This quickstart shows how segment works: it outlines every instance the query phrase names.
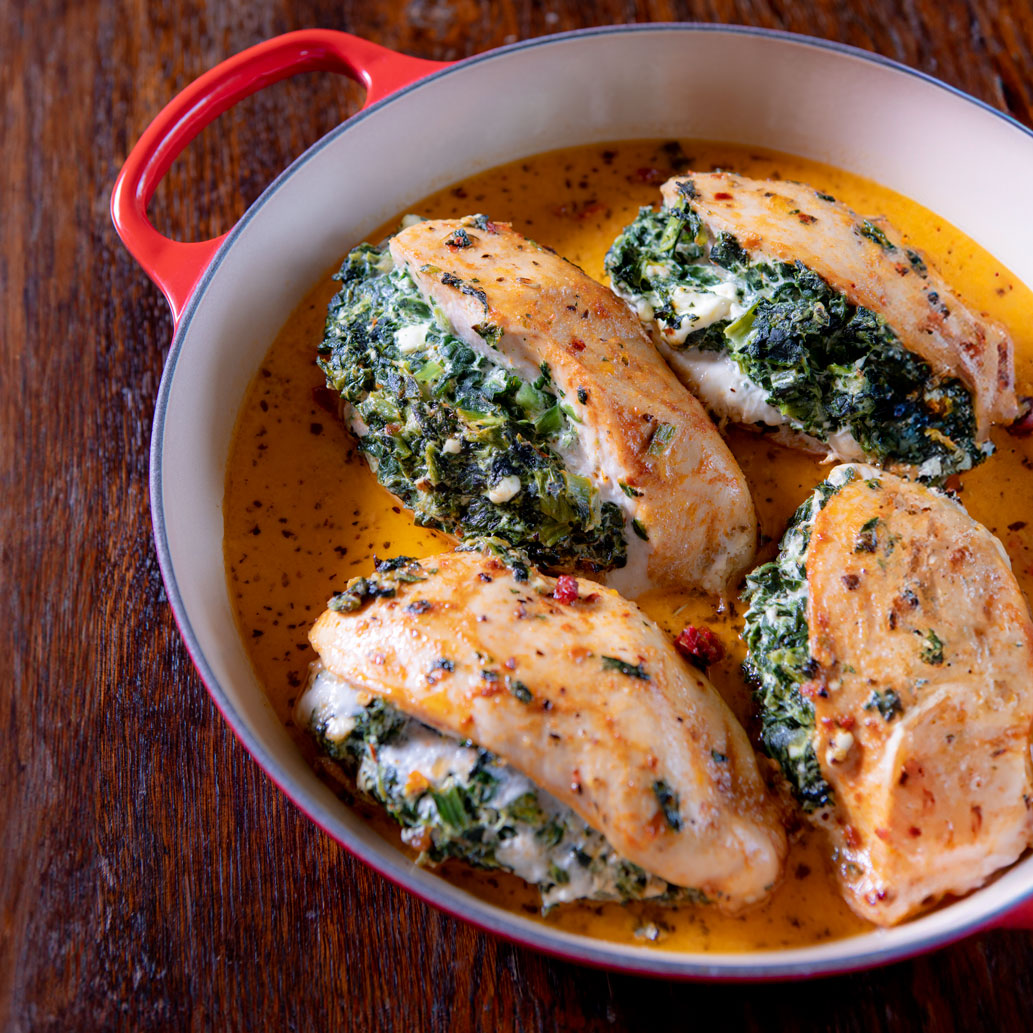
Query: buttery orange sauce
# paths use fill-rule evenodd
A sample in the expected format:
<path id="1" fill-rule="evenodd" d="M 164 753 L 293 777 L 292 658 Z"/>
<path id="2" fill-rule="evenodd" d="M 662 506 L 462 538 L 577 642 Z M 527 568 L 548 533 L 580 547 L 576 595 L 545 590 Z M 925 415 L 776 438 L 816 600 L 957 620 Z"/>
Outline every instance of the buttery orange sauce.
<path id="1" fill-rule="evenodd" d="M 368 470 L 322 391 L 324 380 L 314 361 L 328 302 L 337 287 L 328 275 L 300 304 L 274 343 L 243 402 L 228 463 L 224 504 L 226 571 L 241 633 L 260 681 L 275 709 L 309 757 L 312 743 L 291 724 L 291 710 L 314 656 L 306 632 L 332 595 L 352 576 L 370 571 L 374 556 L 426 555 L 451 547 L 448 537 L 416 526 Z M 610 243 L 643 205 L 657 201 L 659 184 L 676 170 L 726 168 L 754 177 L 778 176 L 808 182 L 867 216 L 884 215 L 922 249 L 969 304 L 1003 322 L 1015 341 L 1019 394 L 1033 394 L 1033 293 L 954 227 L 908 199 L 847 172 L 789 155 L 683 141 L 680 150 L 658 142 L 628 142 L 555 151 L 488 171 L 431 196 L 411 210 L 427 217 L 445 218 L 483 212 L 550 246 L 605 284 L 603 257 Z M 795 837 L 783 882 L 764 904 L 733 918 L 703 906 L 672 908 L 648 904 L 563 906 L 540 920 L 554 927 L 616 941 L 648 943 L 683 951 L 732 951 L 799 946 L 858 933 L 869 928 L 840 899 L 818 834 L 805 830 Z M 961 494 L 968 511 L 1002 539 L 1028 599 L 1033 593 L 1033 438 L 1018 439 L 996 429 L 997 455 L 962 478 Z M 751 484 L 764 536 L 759 559 L 769 559 L 789 517 L 829 467 L 748 433 L 731 432 L 730 443 Z M 749 720 L 749 695 L 738 671 L 743 655 L 739 607 L 681 593 L 652 593 L 637 601 L 663 626 L 675 634 L 686 623 L 708 623 L 721 637 L 729 654 L 709 674 L 744 723 Z M 439 870 L 444 877 L 486 900 L 537 917 L 538 894 L 513 876 L 480 872 L 451 862 Z M 382 835 L 404 851 L 393 822 L 362 806 Z"/>

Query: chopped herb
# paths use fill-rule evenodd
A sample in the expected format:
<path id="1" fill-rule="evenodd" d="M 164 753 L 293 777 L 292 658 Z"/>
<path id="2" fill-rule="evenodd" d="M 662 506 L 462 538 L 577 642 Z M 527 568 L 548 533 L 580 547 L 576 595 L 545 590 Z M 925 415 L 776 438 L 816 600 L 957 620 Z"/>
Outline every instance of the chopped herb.
<path id="1" fill-rule="evenodd" d="M 464 294 L 474 298 L 482 304 L 486 312 L 489 310 L 486 293 L 483 289 L 476 288 L 466 283 L 460 278 L 446 271 L 441 273 L 440 281 L 443 285 L 457 289 Z"/>
<path id="2" fill-rule="evenodd" d="M 681 831 L 682 827 L 679 805 L 679 795 L 663 780 L 658 780 L 653 783 L 653 790 L 669 828 L 675 832 Z"/>
<path id="3" fill-rule="evenodd" d="M 857 229 L 859 234 L 874 242 L 885 251 L 895 251 L 896 247 L 879 227 L 865 219 Z"/>
<path id="4" fill-rule="evenodd" d="M 327 604 L 329 609 L 339 612 L 349 612 L 359 609 L 366 601 L 377 598 L 388 598 L 396 596 L 396 587 L 392 585 L 382 585 L 374 578 L 358 577 L 349 581 L 345 590 L 331 597 Z"/>
<path id="5" fill-rule="evenodd" d="M 639 497 L 644 493 L 639 490 L 629 485 L 622 481 L 618 481 L 618 485 L 627 497 Z"/>
<path id="6" fill-rule="evenodd" d="M 923 277 L 927 275 L 927 268 L 926 264 L 920 255 L 914 250 L 907 249 L 906 254 L 910 264 L 917 274 Z"/>
<path id="7" fill-rule="evenodd" d="M 632 527 L 635 534 L 641 539 L 645 541 L 649 540 L 648 534 L 643 524 L 636 518 L 632 520 Z"/>
<path id="8" fill-rule="evenodd" d="M 443 241 L 447 247 L 454 249 L 464 249 L 471 246 L 471 241 L 466 231 L 462 228 L 458 228 Z"/>
<path id="9" fill-rule="evenodd" d="M 712 759 L 717 763 L 725 763 L 729 760 L 727 755 L 716 750 L 712 749 L 711 751 Z"/>
<path id="10" fill-rule="evenodd" d="M 686 178 L 678 181 L 676 187 L 679 194 L 688 199 L 696 199 L 697 193 L 694 183 L 691 179 Z"/>
<path id="11" fill-rule="evenodd" d="M 526 704 L 532 703 L 533 695 L 527 686 L 521 681 L 507 679 L 508 688 L 512 695 L 520 702 Z"/>
<path id="12" fill-rule="evenodd" d="M 661 455 L 666 451 L 676 432 L 676 428 L 671 424 L 660 422 L 652 436 L 646 453 L 655 457 Z"/>
<path id="13" fill-rule="evenodd" d="M 939 665 L 944 662 L 943 643 L 939 638 L 933 629 L 929 629 L 925 636 L 925 643 L 921 650 L 921 659 L 926 663 L 930 665 Z"/>
<path id="14" fill-rule="evenodd" d="M 382 560 L 374 557 L 374 568 L 378 575 L 392 574 L 397 581 L 414 582 L 425 580 L 426 576 L 418 561 L 408 556 L 400 555 L 391 558 Z"/>
<path id="15" fill-rule="evenodd" d="M 617 658 L 603 655 L 601 658 L 603 670 L 615 670 L 627 676 L 647 681 L 651 680 L 642 663 L 634 665 Z"/>
<path id="16" fill-rule="evenodd" d="M 875 552 L 878 546 L 878 542 L 877 527 L 880 522 L 880 518 L 874 517 L 865 522 L 862 526 L 856 537 L 853 551 L 856 553 L 861 552 L 866 552 L 871 553 Z"/>
<path id="17" fill-rule="evenodd" d="M 903 712 L 903 706 L 898 694 L 895 690 L 889 689 L 882 692 L 874 689 L 868 702 L 864 704 L 864 710 L 877 710 L 886 722 L 890 722 Z"/>

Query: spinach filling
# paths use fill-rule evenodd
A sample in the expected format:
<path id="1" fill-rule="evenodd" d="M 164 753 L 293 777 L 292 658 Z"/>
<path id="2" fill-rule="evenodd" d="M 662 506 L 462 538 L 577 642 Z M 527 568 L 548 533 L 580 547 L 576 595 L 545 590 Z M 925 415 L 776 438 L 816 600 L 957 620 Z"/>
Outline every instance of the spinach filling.
<path id="1" fill-rule="evenodd" d="M 727 355 L 792 427 L 826 443 L 832 435 L 848 430 L 869 458 L 917 467 L 920 478 L 934 481 L 974 466 L 992 452 L 992 445 L 977 445 L 971 392 L 956 378 L 936 380 L 929 364 L 907 350 L 881 316 L 854 304 L 804 264 L 749 257 L 732 234 L 720 233 L 713 240 L 686 197 L 678 207 L 644 208 L 613 244 L 606 257 L 606 268 L 616 291 L 636 308 L 644 322 L 654 321 L 664 342 L 677 351 L 696 349 Z"/>
<path id="2" fill-rule="evenodd" d="M 823 778 L 814 747 L 815 713 L 813 703 L 801 693 L 801 687 L 815 671 L 808 644 L 809 631 L 806 616 L 808 597 L 805 563 L 814 517 L 840 489 L 857 474 L 849 465 L 833 472 L 796 511 L 781 541 L 777 557 L 747 575 L 743 598 L 749 605 L 745 613 L 743 637 L 748 649 L 743 671 L 753 684 L 761 719 L 761 739 L 767 753 L 777 761 L 805 810 L 814 810 L 831 802 L 831 788 Z"/>
<path id="3" fill-rule="evenodd" d="M 582 897 L 598 900 L 706 901 L 698 890 L 674 886 L 619 856 L 605 838 L 564 805 L 488 751 L 444 735 L 406 715 L 378 696 L 363 703 L 358 693 L 328 671 L 316 669 L 298 713 L 324 752 L 354 775 L 358 789 L 382 805 L 403 828 L 402 839 L 421 852 L 422 862 L 436 863 L 455 857 L 481 868 L 507 870 L 538 886 L 545 909 Z"/>
<path id="4" fill-rule="evenodd" d="M 378 481 L 413 511 L 417 524 L 434 527 L 463 538 L 496 537 L 525 550 L 534 563 L 548 567 L 600 570 L 625 565 L 624 515 L 615 503 L 602 501 L 592 482 L 567 470 L 560 453 L 576 444 L 575 418 L 556 393 L 546 365 L 533 383 L 479 354 L 453 334 L 445 318 L 423 298 L 407 271 L 395 266 L 386 245 L 363 245 L 351 250 L 336 277 L 343 286 L 330 303 L 318 360 L 330 386 L 347 404 L 352 425 Z M 487 324 L 477 329 L 489 348 L 498 338 L 499 328 Z"/>

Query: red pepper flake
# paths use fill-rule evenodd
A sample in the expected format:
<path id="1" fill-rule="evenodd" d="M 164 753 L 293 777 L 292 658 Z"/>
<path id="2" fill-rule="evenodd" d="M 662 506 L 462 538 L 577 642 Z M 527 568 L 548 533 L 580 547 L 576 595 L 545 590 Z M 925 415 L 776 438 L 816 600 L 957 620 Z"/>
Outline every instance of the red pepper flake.
<path id="1" fill-rule="evenodd" d="M 806 698 L 813 700 L 822 696 L 822 687 L 821 683 L 815 680 L 804 681 L 800 686 L 800 693 Z"/>
<path id="2" fill-rule="evenodd" d="M 855 828 L 851 825 L 844 826 L 844 839 L 847 845 L 852 848 L 858 847 L 861 842 L 861 837 Z"/>
<path id="3" fill-rule="evenodd" d="M 721 191 L 722 192 L 717 192 L 713 195 L 715 200 L 732 200 L 733 196 L 732 194 L 727 192 Z"/>
<path id="4" fill-rule="evenodd" d="M 575 337 L 570 340 L 569 350 L 572 352 L 582 352 L 586 347 L 583 341 Z"/>
<path id="5" fill-rule="evenodd" d="M 849 714 L 835 717 L 835 724 L 840 728 L 846 730 L 852 729 L 856 725 L 856 720 L 854 716 Z"/>
<path id="6" fill-rule="evenodd" d="M 798 212 L 797 217 L 800 222 L 805 225 L 810 225 L 818 221 L 816 217 L 803 212 Z"/>
<path id="7" fill-rule="evenodd" d="M 725 650 L 719 638 L 706 626 L 698 627 L 687 625 L 675 640 L 675 647 L 682 655 L 700 669 L 704 669 L 724 658 Z"/>
<path id="8" fill-rule="evenodd" d="M 553 598 L 558 602 L 564 604 L 572 604 L 577 601 L 579 594 L 579 586 L 576 578 L 570 575 L 561 575 L 557 579 L 555 588 L 553 594 Z"/>

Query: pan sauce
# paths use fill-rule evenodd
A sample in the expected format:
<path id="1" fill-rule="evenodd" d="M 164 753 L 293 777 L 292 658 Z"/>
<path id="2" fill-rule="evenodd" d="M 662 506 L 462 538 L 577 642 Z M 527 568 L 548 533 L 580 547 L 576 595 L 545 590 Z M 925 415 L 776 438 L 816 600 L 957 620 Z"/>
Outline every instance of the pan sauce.
<path id="1" fill-rule="evenodd" d="M 308 757 L 314 754 L 308 738 L 292 727 L 289 714 L 315 655 L 307 643 L 307 629 L 348 578 L 370 570 L 373 556 L 424 555 L 449 547 L 445 536 L 412 525 L 410 517 L 374 480 L 340 422 L 313 358 L 335 283 L 327 277 L 303 300 L 269 351 L 243 402 L 226 472 L 224 557 L 237 619 L 260 683 Z M 915 203 L 859 177 L 803 159 L 720 144 L 634 142 L 582 147 L 546 154 L 488 171 L 412 206 L 421 216 L 446 218 L 483 211 L 553 248 L 605 283 L 602 259 L 610 243 L 673 171 L 722 167 L 756 178 L 776 175 L 808 182 L 866 215 L 884 214 L 936 263 L 943 275 L 975 309 L 986 311 L 1005 324 L 1015 341 L 1018 394 L 1033 394 L 1033 293 L 967 237 Z M 686 951 L 729 951 L 799 946 L 870 929 L 838 897 L 817 836 L 806 829 L 790 852 L 784 881 L 767 902 L 744 915 L 727 917 L 710 908 L 583 904 L 561 907 L 542 920 L 571 932 Z M 997 455 L 961 477 L 962 498 L 972 516 L 984 523 L 1003 541 L 1028 599 L 1033 592 L 1033 438 L 1017 439 L 996 429 Z M 764 538 L 758 561 L 769 559 L 788 518 L 828 467 L 751 434 L 733 431 L 728 439 L 752 487 Z M 740 717 L 746 720 L 750 698 L 739 674 L 741 620 L 735 603 L 718 614 L 710 600 L 654 591 L 638 602 L 674 634 L 686 623 L 708 623 L 721 637 L 729 654 L 709 675 Z M 538 893 L 510 875 L 474 871 L 450 861 L 440 872 L 482 899 L 538 916 Z M 396 826 L 376 810 L 360 807 L 383 836 L 403 850 Z"/>

